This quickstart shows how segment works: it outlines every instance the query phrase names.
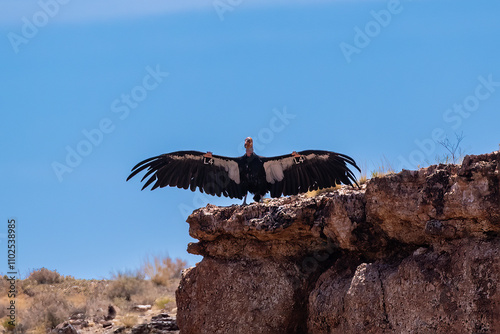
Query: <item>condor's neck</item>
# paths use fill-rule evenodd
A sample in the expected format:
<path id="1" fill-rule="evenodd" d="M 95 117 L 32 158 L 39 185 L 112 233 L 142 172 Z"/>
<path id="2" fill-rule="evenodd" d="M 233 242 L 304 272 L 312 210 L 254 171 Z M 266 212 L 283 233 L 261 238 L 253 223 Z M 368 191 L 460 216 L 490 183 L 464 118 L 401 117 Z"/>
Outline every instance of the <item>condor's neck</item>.
<path id="1" fill-rule="evenodd" d="M 249 157 L 253 155 L 253 148 L 247 148 L 246 151 L 246 156 Z"/>

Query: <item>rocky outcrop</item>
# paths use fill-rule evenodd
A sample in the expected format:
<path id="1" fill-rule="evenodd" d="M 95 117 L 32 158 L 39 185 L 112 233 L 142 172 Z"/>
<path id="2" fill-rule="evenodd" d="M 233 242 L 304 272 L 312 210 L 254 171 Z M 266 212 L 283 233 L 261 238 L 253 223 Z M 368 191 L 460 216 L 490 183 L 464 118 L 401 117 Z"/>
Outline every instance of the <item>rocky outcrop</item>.
<path id="1" fill-rule="evenodd" d="M 132 328 L 131 334 L 169 334 L 178 333 L 178 327 L 176 323 L 176 319 L 170 315 L 166 313 L 162 313 L 158 315 L 151 318 L 150 322 L 138 325 Z"/>
<path id="2" fill-rule="evenodd" d="M 50 333 L 53 334 L 78 334 L 77 330 L 68 322 L 64 322 L 55 327 Z"/>
<path id="3" fill-rule="evenodd" d="M 440 165 L 414 171 L 406 171 L 371 180 L 360 189 L 344 187 L 339 190 L 314 197 L 298 196 L 270 200 L 264 203 L 245 206 L 218 207 L 210 205 L 195 211 L 188 219 L 190 235 L 200 241 L 189 245 L 188 251 L 205 257 L 195 267 L 185 271 L 177 293 L 177 321 L 182 333 L 491 333 L 500 332 L 500 291 L 497 287 L 500 277 L 500 151 L 490 154 L 466 157 L 462 165 Z"/>

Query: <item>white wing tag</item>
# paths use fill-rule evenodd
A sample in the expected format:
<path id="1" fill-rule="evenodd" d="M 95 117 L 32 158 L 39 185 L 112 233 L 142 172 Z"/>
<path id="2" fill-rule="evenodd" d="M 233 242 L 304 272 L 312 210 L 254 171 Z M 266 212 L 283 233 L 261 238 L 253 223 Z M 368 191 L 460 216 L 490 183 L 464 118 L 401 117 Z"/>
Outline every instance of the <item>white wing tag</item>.
<path id="1" fill-rule="evenodd" d="M 305 161 L 305 157 L 304 156 L 299 154 L 295 151 L 292 153 L 293 159 L 294 157 L 293 162 L 295 164 L 299 164 L 304 162 Z"/>
<path id="2" fill-rule="evenodd" d="M 207 152 L 207 153 L 203 155 L 203 162 L 204 164 L 208 164 L 212 165 L 214 164 L 214 160 L 212 156 L 212 153 L 211 152 Z"/>

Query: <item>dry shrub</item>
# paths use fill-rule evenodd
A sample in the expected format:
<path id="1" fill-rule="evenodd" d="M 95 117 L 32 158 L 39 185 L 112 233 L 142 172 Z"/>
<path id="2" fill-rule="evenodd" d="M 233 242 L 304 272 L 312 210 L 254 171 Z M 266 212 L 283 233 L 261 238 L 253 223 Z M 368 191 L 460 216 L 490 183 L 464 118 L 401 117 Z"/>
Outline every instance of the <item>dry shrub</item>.
<path id="1" fill-rule="evenodd" d="M 141 304 L 142 305 L 153 305 L 158 296 L 165 293 L 164 289 L 148 280 L 145 280 L 132 277 L 121 277 L 123 278 L 111 282 L 107 290 L 107 294 L 110 300 L 116 305 L 125 310 L 132 310 L 133 306 Z"/>
<path id="2" fill-rule="evenodd" d="M 4 318 L 6 319 L 2 319 L 1 324 L 5 330 L 6 331 L 2 331 L 2 333 L 17 334 L 25 334 L 27 330 L 26 327 L 21 324 L 17 323 L 14 327 L 10 322 L 10 318 Z M 37 333 L 32 333 L 35 334 L 39 334 Z"/>
<path id="3" fill-rule="evenodd" d="M 154 280 L 145 280 L 146 276 L 142 271 L 119 273 L 112 275 L 112 280 L 78 280 L 69 276 L 65 277 L 54 271 L 43 268 L 31 272 L 27 278 L 17 282 L 18 294 L 15 299 L 18 307 L 18 318 L 19 322 L 14 330 L 8 333 L 21 333 L 44 334 L 59 324 L 67 320 L 73 314 L 83 313 L 86 319 L 97 321 L 104 318 L 108 305 L 112 304 L 121 312 L 129 312 L 136 304 L 148 304 L 156 307 L 175 308 L 175 297 L 173 291 L 179 281 L 180 269 L 186 266 L 186 262 L 179 259 L 173 260 L 160 258 L 156 258 L 148 263 L 156 269 L 153 275 Z M 5 317 L 6 304 L 8 300 L 7 295 L 8 283 L 3 279 L 0 283 L 0 292 L 4 291 L 4 297 L 0 297 L 0 318 Z M 132 325 L 134 318 L 125 318 L 125 323 Z M 155 260 L 157 265 L 154 267 Z"/>
<path id="4" fill-rule="evenodd" d="M 117 274 L 113 274 L 113 280 L 107 288 L 106 295 L 112 300 L 119 299 L 123 299 L 126 301 L 131 301 L 133 295 L 142 293 L 143 289 L 143 278 L 138 274 L 126 273 L 118 272 Z"/>
<path id="5" fill-rule="evenodd" d="M 64 278 L 64 277 L 54 270 L 54 271 L 49 270 L 45 268 L 40 268 L 42 269 L 35 270 L 29 275 L 28 279 L 36 281 L 39 284 L 55 284 L 63 282 Z"/>
<path id="6" fill-rule="evenodd" d="M 96 319 L 100 319 L 107 315 L 107 309 L 110 303 L 110 300 L 104 296 L 100 294 L 96 294 L 88 297 L 85 306 L 85 314 L 88 319 L 92 319 L 96 322 Z"/>
<path id="7" fill-rule="evenodd" d="M 4 275 L 0 281 L 0 291 L 7 291 L 9 289 L 10 285 L 9 277 L 6 275 Z"/>
<path id="8" fill-rule="evenodd" d="M 2 320 L 2 325 L 7 331 L 12 332 L 15 328 L 16 327 L 12 325 L 11 320 L 10 318 L 6 318 Z"/>
<path id="9" fill-rule="evenodd" d="M 88 297 L 81 293 L 77 293 L 79 294 L 70 294 L 66 296 L 66 300 L 74 306 L 74 307 L 86 312 L 86 307 L 88 299 Z"/>
<path id="10" fill-rule="evenodd" d="M 9 311 L 8 308 L 10 304 L 9 305 L 9 300 L 6 300 L 4 304 L 4 302 L 0 302 L 0 318 L 2 318 L 9 315 Z"/>
<path id="11" fill-rule="evenodd" d="M 51 329 L 68 319 L 69 315 L 75 312 L 75 308 L 66 300 L 64 295 L 56 292 L 48 292 L 34 296 L 30 307 L 20 314 L 19 318 L 24 326 L 27 328 L 34 328 L 42 326 L 47 329 Z"/>
<path id="12" fill-rule="evenodd" d="M 161 294 L 160 290 L 157 285 L 148 280 L 145 280 L 141 282 L 141 293 L 133 295 L 131 300 L 134 305 L 139 305 L 137 304 L 146 305 L 152 305 L 159 294 Z"/>
<path id="13" fill-rule="evenodd" d="M 182 269 L 186 268 L 187 262 L 179 258 L 172 260 L 169 256 L 163 257 L 158 256 L 154 256 L 151 260 L 148 256 L 144 261 L 144 263 L 141 269 L 145 276 L 148 278 L 154 283 L 158 285 L 169 286 L 171 285 L 173 280 L 180 278 Z"/>
<path id="14" fill-rule="evenodd" d="M 159 309 L 171 310 L 172 309 L 176 307 L 176 303 L 174 298 L 172 297 L 162 297 L 155 300 L 155 304 L 154 305 Z"/>
<path id="15" fill-rule="evenodd" d="M 135 326 L 139 321 L 139 319 L 137 315 L 129 314 L 122 316 L 120 320 L 123 325 L 127 328 L 131 328 Z"/>

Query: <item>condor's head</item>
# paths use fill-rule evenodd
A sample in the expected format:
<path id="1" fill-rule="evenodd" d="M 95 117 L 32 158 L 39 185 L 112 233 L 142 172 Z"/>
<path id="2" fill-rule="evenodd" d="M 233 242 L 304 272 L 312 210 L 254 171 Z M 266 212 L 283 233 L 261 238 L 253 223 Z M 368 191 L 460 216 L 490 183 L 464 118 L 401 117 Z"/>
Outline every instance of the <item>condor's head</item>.
<path id="1" fill-rule="evenodd" d="M 246 148 L 246 152 L 247 156 L 250 156 L 253 152 L 253 139 L 251 137 L 247 137 L 245 140 L 245 142 L 244 147 Z"/>

